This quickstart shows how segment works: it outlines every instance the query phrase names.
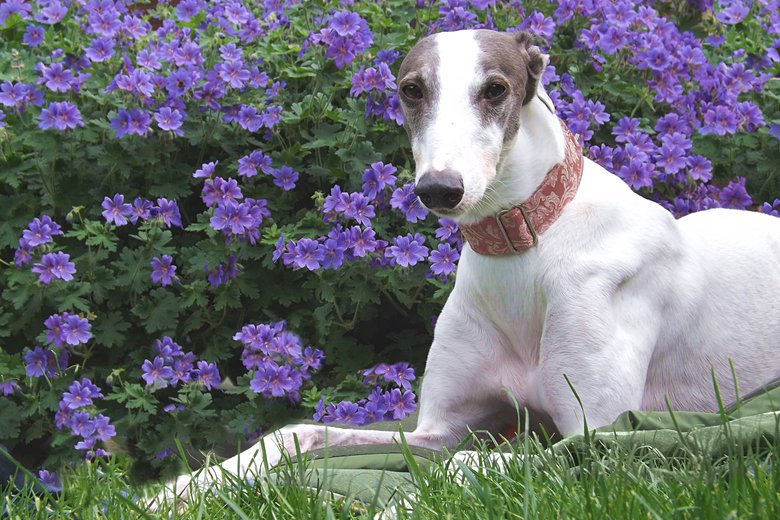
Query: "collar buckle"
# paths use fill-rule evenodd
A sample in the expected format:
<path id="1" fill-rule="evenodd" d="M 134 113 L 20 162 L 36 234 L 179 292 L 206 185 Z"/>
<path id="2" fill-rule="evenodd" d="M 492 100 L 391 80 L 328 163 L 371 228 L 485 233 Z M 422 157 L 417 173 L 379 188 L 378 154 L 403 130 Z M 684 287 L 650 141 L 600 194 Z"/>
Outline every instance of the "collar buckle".
<path id="1" fill-rule="evenodd" d="M 505 214 L 514 209 L 518 209 L 520 212 L 530 234 L 532 239 L 532 243 L 530 247 L 535 247 L 538 243 L 538 235 L 532 224 L 528 215 L 524 207 L 520 204 L 499 212 L 495 216 L 495 220 L 509 250 L 515 254 L 520 254 L 524 252 L 524 250 L 518 250 L 515 246 L 508 234 L 507 230 L 503 222 L 502 218 Z"/>

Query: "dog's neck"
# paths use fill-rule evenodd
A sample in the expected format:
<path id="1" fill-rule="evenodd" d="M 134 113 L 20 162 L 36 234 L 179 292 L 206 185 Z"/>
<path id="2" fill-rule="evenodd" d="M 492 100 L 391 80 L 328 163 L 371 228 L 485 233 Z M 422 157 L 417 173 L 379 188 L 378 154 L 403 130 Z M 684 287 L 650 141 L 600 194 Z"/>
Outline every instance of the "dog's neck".
<path id="1" fill-rule="evenodd" d="M 518 131 L 514 139 L 507 144 L 498 165 L 496 178 L 479 204 L 456 220 L 461 225 L 474 223 L 527 200 L 542 183 L 549 171 L 557 164 L 561 162 L 564 156 L 564 136 L 558 119 L 553 110 L 551 100 L 540 85 L 537 97 L 523 108 Z"/>
<path id="2" fill-rule="evenodd" d="M 530 132 L 522 126 L 514 143 L 501 166 L 497 179 L 502 179 L 502 175 L 509 175 L 512 181 L 503 183 L 507 193 L 493 199 L 498 207 L 493 213 L 472 222 L 460 222 L 460 228 L 463 235 L 476 253 L 494 256 L 521 253 L 535 246 L 539 237 L 558 217 L 566 204 L 573 199 L 579 186 L 583 167 L 582 151 L 578 142 L 565 125 L 554 114 L 548 100 L 538 99 L 530 105 L 542 105 L 543 114 L 536 114 L 541 119 L 529 123 L 542 125 L 543 132 Z M 534 150 L 534 153 L 522 153 L 522 150 Z"/>

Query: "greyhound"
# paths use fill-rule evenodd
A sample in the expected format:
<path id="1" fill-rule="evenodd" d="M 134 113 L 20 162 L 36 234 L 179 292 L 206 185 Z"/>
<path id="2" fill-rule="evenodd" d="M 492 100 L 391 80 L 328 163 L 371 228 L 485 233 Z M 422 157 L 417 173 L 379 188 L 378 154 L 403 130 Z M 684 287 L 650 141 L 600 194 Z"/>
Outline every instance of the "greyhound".
<path id="1" fill-rule="evenodd" d="M 634 193 L 622 180 L 583 156 L 579 144 L 555 114 L 540 81 L 547 59 L 526 34 L 473 30 L 431 35 L 421 40 L 404 59 L 398 74 L 398 92 L 416 165 L 415 192 L 433 213 L 455 220 L 466 238 L 454 287 L 437 322 L 422 384 L 418 426 L 404 437 L 409 445 L 438 449 L 454 449 L 475 429 L 499 434 L 517 423 L 517 405 L 539 416 L 565 436 L 609 424 L 624 410 L 639 409 L 713 410 L 718 406 L 712 380 L 714 373 L 723 399 L 731 400 L 738 394 L 732 372 L 746 392 L 780 375 L 780 219 L 752 212 L 712 209 L 676 220 L 665 208 Z M 170 491 L 186 499 L 190 483 L 202 488 L 219 483 L 226 475 L 254 479 L 288 455 L 324 447 L 398 442 L 400 433 L 294 424 L 279 430 L 212 471 L 179 477 Z"/>

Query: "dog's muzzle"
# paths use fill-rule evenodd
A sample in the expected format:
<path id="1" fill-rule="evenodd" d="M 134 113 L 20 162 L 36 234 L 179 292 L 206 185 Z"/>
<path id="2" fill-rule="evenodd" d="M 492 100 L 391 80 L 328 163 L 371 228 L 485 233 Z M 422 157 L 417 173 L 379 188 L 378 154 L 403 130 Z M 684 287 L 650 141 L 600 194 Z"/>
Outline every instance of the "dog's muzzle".
<path id="1" fill-rule="evenodd" d="M 464 193 L 463 180 L 461 176 L 453 170 L 446 169 L 438 171 L 430 171 L 424 174 L 414 188 L 415 193 L 426 207 L 432 210 L 450 210 L 456 207 L 462 199 Z"/>

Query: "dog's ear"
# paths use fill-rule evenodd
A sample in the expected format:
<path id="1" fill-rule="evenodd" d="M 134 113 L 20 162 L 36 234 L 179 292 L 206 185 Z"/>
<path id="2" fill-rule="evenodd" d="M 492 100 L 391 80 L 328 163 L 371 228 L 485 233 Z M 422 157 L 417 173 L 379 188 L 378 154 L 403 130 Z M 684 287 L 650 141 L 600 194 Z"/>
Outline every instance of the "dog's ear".
<path id="1" fill-rule="evenodd" d="M 538 84 L 546 64 L 546 58 L 538 47 L 533 44 L 533 37 L 530 33 L 523 31 L 518 31 L 515 35 L 515 39 L 521 50 L 523 58 L 526 62 L 527 72 L 526 95 L 523 102 L 523 106 L 530 102 L 536 95 Z"/>

